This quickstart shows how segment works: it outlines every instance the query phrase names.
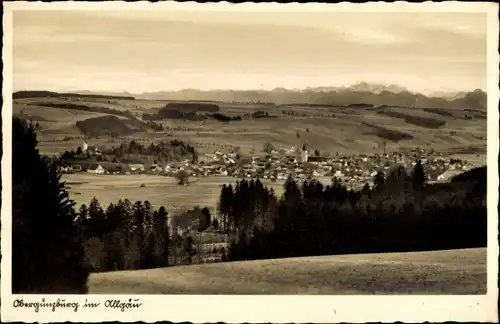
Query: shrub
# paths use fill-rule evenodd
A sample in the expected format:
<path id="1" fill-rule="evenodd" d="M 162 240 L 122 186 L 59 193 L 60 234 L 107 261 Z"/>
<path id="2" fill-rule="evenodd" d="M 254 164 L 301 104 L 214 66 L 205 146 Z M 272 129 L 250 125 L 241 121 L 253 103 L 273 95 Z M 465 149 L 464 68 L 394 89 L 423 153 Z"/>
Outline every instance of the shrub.
<path id="1" fill-rule="evenodd" d="M 175 174 L 175 178 L 177 179 L 179 185 L 184 185 L 188 184 L 189 180 L 189 176 L 187 172 L 184 170 L 180 170 Z"/>

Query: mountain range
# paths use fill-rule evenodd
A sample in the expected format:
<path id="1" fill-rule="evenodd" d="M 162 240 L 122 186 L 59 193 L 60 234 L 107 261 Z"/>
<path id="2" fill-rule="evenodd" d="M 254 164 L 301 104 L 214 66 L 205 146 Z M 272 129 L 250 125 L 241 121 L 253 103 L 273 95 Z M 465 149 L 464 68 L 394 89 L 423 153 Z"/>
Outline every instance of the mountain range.
<path id="1" fill-rule="evenodd" d="M 423 108 L 470 109 L 487 110 L 487 94 L 482 90 L 478 89 L 468 92 L 436 92 L 431 95 L 410 92 L 405 88 L 395 85 L 385 85 L 362 82 L 348 87 L 312 87 L 304 89 L 294 89 L 276 88 L 272 90 L 207 90 L 187 89 L 176 91 L 164 91 L 148 92 L 136 94 L 127 92 L 107 92 L 77 91 L 78 94 L 133 97 L 137 99 L 164 100 L 184 100 L 234 102 L 271 102 L 278 105 L 289 104 L 343 105 L 354 104 L 365 104 Z"/>

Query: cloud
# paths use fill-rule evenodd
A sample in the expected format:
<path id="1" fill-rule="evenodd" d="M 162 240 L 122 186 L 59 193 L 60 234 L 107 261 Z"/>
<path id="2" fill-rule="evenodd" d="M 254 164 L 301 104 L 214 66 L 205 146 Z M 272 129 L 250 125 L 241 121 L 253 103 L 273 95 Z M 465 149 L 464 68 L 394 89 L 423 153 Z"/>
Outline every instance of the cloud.
<path id="1" fill-rule="evenodd" d="M 320 82 L 349 82 L 354 74 L 358 81 L 387 82 L 413 87 L 420 83 L 417 79 L 431 80 L 427 86 L 441 87 L 449 85 L 479 87 L 486 83 L 486 40 L 485 17 L 477 14 L 451 14 L 335 13 L 322 12 L 310 13 L 283 13 L 165 12 L 123 12 L 25 11 L 14 13 L 14 74 L 17 84 L 40 84 L 40 78 L 50 79 L 51 84 L 79 84 L 84 87 L 90 84 L 132 91 L 139 84 L 164 87 L 181 84 L 190 87 L 249 87 L 256 83 L 250 75 L 268 76 L 271 81 L 258 83 L 287 87 L 287 77 L 290 87 L 305 87 Z M 188 69 L 204 72 L 202 76 L 182 74 Z M 381 80 L 367 80 L 376 76 Z M 467 80 L 457 80 L 466 76 Z"/>

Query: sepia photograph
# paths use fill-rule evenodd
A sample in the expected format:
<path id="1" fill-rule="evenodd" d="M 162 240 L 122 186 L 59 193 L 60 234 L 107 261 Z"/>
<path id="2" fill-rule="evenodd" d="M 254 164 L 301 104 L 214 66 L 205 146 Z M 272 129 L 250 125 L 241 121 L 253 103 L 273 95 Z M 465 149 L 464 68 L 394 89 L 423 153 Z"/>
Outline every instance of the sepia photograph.
<path id="1" fill-rule="evenodd" d="M 10 39 L 4 42 L 4 74 L 2 126 L 2 299 L 9 294 L 9 310 L 28 312 L 30 296 L 85 295 L 123 295 L 134 308 L 132 296 L 193 295 L 234 295 L 343 296 L 490 296 L 495 306 L 498 293 L 493 277 L 497 277 L 498 131 L 498 56 L 498 27 L 491 32 L 491 17 L 497 20 L 498 5 L 456 10 L 449 6 L 404 7 L 386 4 L 378 10 L 350 4 L 351 10 L 334 10 L 335 5 L 291 5 L 170 4 L 135 3 L 83 4 L 40 3 L 8 8 Z M 494 306 L 487 318 L 498 319 Z M 489 155 L 494 170 L 487 169 Z"/>

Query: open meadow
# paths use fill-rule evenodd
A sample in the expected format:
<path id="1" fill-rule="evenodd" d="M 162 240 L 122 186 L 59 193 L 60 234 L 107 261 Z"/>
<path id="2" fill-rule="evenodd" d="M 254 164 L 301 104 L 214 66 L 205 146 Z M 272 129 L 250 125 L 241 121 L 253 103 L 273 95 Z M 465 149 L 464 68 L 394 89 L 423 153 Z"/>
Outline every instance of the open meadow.
<path id="1" fill-rule="evenodd" d="M 96 273 L 91 275 L 89 281 L 89 293 L 94 294 L 485 294 L 487 274 L 486 259 L 486 248 L 404 253 L 392 253 L 328 256 L 293 258 L 181 266 L 148 270 Z"/>
<path id="2" fill-rule="evenodd" d="M 82 204 L 88 205 L 92 198 L 96 197 L 103 207 L 116 202 L 120 199 L 128 198 L 131 202 L 148 200 L 155 208 L 163 206 L 170 212 L 193 208 L 194 206 L 207 207 L 213 211 L 216 207 L 222 185 L 234 184 L 239 179 L 232 177 L 215 176 L 207 177 L 191 177 L 189 185 L 179 186 L 173 177 L 149 175 L 100 175 L 85 173 L 75 173 L 71 174 L 64 174 L 62 178 L 66 183 L 71 199 L 75 200 L 78 208 Z M 278 196 L 282 195 L 284 180 L 271 181 L 266 179 L 261 179 L 263 185 L 273 189 Z M 327 185 L 332 181 L 328 176 L 317 179 Z M 142 183 L 146 186 L 141 187 Z"/>

